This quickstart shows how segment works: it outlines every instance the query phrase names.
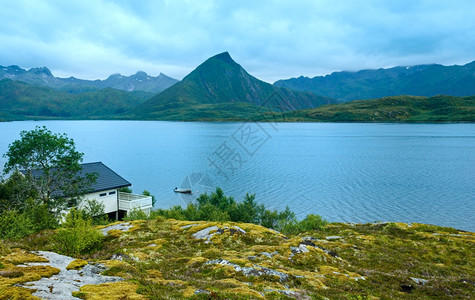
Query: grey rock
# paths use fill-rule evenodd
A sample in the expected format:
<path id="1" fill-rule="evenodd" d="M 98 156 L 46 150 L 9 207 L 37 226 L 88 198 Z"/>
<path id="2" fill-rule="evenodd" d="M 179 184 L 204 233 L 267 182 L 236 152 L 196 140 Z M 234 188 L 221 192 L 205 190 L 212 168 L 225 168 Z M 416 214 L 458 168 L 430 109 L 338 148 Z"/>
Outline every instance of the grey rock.
<path id="1" fill-rule="evenodd" d="M 117 229 L 123 231 L 123 232 L 127 231 L 132 227 L 134 226 L 129 223 L 119 223 L 121 224 L 112 225 L 104 228 L 99 231 L 101 231 L 103 235 L 107 236 L 108 235 L 107 232 L 111 230 Z"/>
<path id="2" fill-rule="evenodd" d="M 217 226 L 213 226 L 206 228 L 199 231 L 191 235 L 196 239 L 202 239 L 206 240 L 205 243 L 209 243 L 211 242 L 210 240 L 213 235 L 218 234 L 218 230 L 221 229 Z M 209 233 L 212 231 L 216 231 L 217 232 Z"/>
<path id="3" fill-rule="evenodd" d="M 246 234 L 246 231 L 244 230 L 238 226 L 233 226 L 232 228 L 236 229 L 236 230 L 242 234 Z"/>
<path id="4" fill-rule="evenodd" d="M 313 241 L 317 241 L 319 242 L 323 241 L 328 242 L 325 240 L 320 240 L 313 238 L 314 239 L 304 238 L 306 237 L 302 238 L 302 241 L 300 245 L 305 244 L 303 245 L 310 246 L 320 249 L 326 253 L 336 258 L 338 258 L 338 256 L 336 252 L 331 250 L 329 250 L 321 246 L 316 245 Z"/>
<path id="5" fill-rule="evenodd" d="M 275 251 L 271 253 L 267 252 L 261 252 L 261 254 L 267 257 L 271 258 L 279 253 L 276 251 Z"/>
<path id="6" fill-rule="evenodd" d="M 289 275 L 285 273 L 260 266 L 256 265 L 253 267 L 242 267 L 236 264 L 234 264 L 224 259 L 214 259 L 216 260 L 211 260 L 205 263 L 204 265 L 214 264 L 218 264 L 233 267 L 236 272 L 240 272 L 247 276 L 258 276 L 267 275 L 280 277 L 279 278 L 280 281 L 288 281 Z"/>
<path id="7" fill-rule="evenodd" d="M 291 260 L 294 255 L 302 253 L 306 253 L 309 252 L 309 251 L 306 245 L 300 243 L 298 247 L 290 247 L 291 253 L 289 257 L 289 260 Z"/>
<path id="8" fill-rule="evenodd" d="M 100 264 L 89 264 L 85 266 L 80 270 L 66 270 L 66 267 L 75 259 L 70 257 L 51 252 L 42 251 L 38 251 L 37 254 L 44 257 L 50 261 L 47 263 L 29 263 L 26 265 L 48 265 L 60 269 L 61 272 L 48 278 L 41 278 L 40 280 L 31 282 L 24 283 L 18 286 L 37 290 L 32 294 L 42 299 L 62 300 L 63 299 L 78 299 L 72 296 L 72 291 L 78 291 L 81 286 L 88 284 L 99 284 L 109 282 L 114 282 L 124 280 L 120 277 L 106 276 L 99 274 L 107 268 Z"/>
<path id="9" fill-rule="evenodd" d="M 428 282 L 428 280 L 420 278 L 412 277 L 409 278 L 414 281 L 416 283 L 423 286 L 424 285 Z"/>
<path id="10" fill-rule="evenodd" d="M 195 290 L 194 294 L 210 294 L 212 293 L 208 291 L 203 289 L 197 289 L 199 290 Z"/>
<path id="11" fill-rule="evenodd" d="M 325 240 L 331 241 L 336 240 L 344 238 L 340 236 L 329 236 L 325 238 L 327 239 Z"/>
<path id="12" fill-rule="evenodd" d="M 109 259 L 112 260 L 127 261 L 131 261 L 132 259 L 131 257 L 125 254 L 119 253 L 117 254 L 113 254 L 111 258 Z"/>
<path id="13" fill-rule="evenodd" d="M 190 225 L 186 225 L 179 227 L 182 229 L 184 229 L 191 228 L 191 227 L 199 225 L 200 224 L 188 224 Z"/>
<path id="14" fill-rule="evenodd" d="M 299 294 L 294 291 L 288 290 L 271 289 L 267 288 L 263 290 L 267 292 L 277 292 L 287 296 L 294 297 L 298 296 Z"/>

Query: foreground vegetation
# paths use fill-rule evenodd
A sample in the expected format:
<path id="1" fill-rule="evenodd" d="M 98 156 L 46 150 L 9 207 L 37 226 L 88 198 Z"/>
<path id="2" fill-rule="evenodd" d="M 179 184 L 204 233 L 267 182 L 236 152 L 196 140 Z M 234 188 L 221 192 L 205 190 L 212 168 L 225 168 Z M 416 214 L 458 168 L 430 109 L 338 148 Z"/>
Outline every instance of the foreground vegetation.
<path id="1" fill-rule="evenodd" d="M 111 299 L 210 299 L 303 299 L 378 299 L 473 298 L 475 294 L 474 277 L 474 234 L 430 225 L 393 223 L 353 224 L 332 223 L 321 229 L 296 235 L 286 235 L 249 223 L 193 221 L 181 221 L 158 216 L 152 219 L 131 221 L 133 228 L 127 232 L 112 230 L 101 242 L 101 246 L 93 251 L 75 256 L 91 263 L 101 262 L 109 268 L 104 274 L 124 277 L 122 282 L 83 286 L 74 295 L 84 299 L 106 298 Z M 25 299 L 33 291 L 13 285 L 50 276 L 60 271 L 53 268 L 32 266 L 20 267 L 16 265 L 29 261 L 38 261 L 42 258 L 27 252 L 33 250 L 55 250 L 55 231 L 44 231 L 17 241 L 1 241 L 0 299 L 18 296 Z M 197 239 L 197 234 L 207 229 L 211 235 Z"/>
<path id="2" fill-rule="evenodd" d="M 193 205 L 155 211 L 149 216 L 140 211 L 132 211 L 123 222 L 108 223 L 105 219 L 91 217 L 90 210 L 72 210 L 61 225 L 49 218 L 40 219 L 41 228 L 28 227 L 30 231 L 21 231 L 29 222 L 21 223 L 30 217 L 26 211 L 16 215 L 4 211 L 0 220 L 2 236 L 0 247 L 0 299 L 33 299 L 32 292 L 21 284 L 59 273 L 59 269 L 51 266 L 21 265 L 26 263 L 46 260 L 30 251 L 52 251 L 77 258 L 67 267 L 80 270 L 84 265 L 100 263 L 109 268 L 102 274 L 122 277 L 124 281 L 82 286 L 74 295 L 83 299 L 263 299 L 378 299 L 461 298 L 470 299 L 475 296 L 475 259 L 473 255 L 475 243 L 475 234 L 448 228 L 419 224 L 387 223 L 355 224 L 327 223 L 318 216 L 311 215 L 299 222 L 288 208 L 281 212 L 271 211 L 256 202 L 253 195 L 247 195 L 242 202 L 236 201 L 218 189 L 214 193 L 201 195 Z M 107 227 L 125 222 L 133 226 L 123 231 Z M 47 211 L 38 211 L 32 215 L 48 215 Z M 11 228 L 15 234 L 5 235 Z M 99 230 L 109 234 L 105 237 Z"/>

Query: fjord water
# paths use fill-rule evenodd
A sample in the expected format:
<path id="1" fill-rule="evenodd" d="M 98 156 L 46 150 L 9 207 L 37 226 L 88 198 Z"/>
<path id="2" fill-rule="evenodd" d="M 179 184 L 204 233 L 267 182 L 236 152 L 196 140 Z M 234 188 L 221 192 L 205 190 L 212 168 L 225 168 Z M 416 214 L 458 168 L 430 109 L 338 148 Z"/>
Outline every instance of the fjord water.
<path id="1" fill-rule="evenodd" d="M 218 186 L 237 200 L 242 200 L 247 192 L 256 194 L 256 200 L 273 209 L 284 209 L 287 205 L 301 218 L 310 213 L 319 214 L 330 221 L 357 222 L 392 221 L 427 223 L 475 231 L 475 124 L 413 124 L 259 123 L 219 123 L 136 121 L 27 121 L 21 122 L 0 123 L 0 153 L 5 153 L 9 143 L 19 138 L 20 131 L 44 125 L 54 132 L 64 132 L 74 139 L 78 150 L 85 153 L 84 162 L 102 161 L 133 184 L 133 192 L 141 193 L 145 188 L 157 197 L 156 207 L 165 208 L 175 205 L 185 205 L 200 193 L 209 191 Z M 179 186 L 193 188 L 193 196 L 174 194 L 173 189 Z M 0 158 L 2 166 L 6 158 Z"/>

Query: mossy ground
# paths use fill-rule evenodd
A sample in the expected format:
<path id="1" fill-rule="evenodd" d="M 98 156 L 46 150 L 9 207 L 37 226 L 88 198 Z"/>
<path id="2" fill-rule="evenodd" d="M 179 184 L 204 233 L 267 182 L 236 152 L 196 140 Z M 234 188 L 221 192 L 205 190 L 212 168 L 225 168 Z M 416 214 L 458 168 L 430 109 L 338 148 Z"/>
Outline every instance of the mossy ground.
<path id="1" fill-rule="evenodd" d="M 77 259 L 73 261 L 65 268 L 68 270 L 79 270 L 83 268 L 84 266 L 88 264 L 89 263 L 85 260 L 81 259 Z"/>
<path id="2" fill-rule="evenodd" d="M 153 299 L 181 299 L 186 297 L 193 299 L 285 299 L 289 298 L 332 299 L 388 299 L 461 298 L 471 299 L 475 297 L 475 234 L 442 227 L 419 224 L 387 223 L 361 224 L 329 224 L 324 230 L 309 232 L 296 236 L 285 236 L 257 225 L 227 222 L 193 222 L 170 220 L 152 220 L 134 223 L 132 230 L 107 237 L 102 250 L 81 258 L 103 262 L 110 268 L 104 274 L 123 276 L 127 281 L 103 286 L 84 286 L 78 295 L 85 299 L 93 299 L 116 289 L 128 295 L 130 299 L 145 297 Z M 209 239 L 196 239 L 191 235 L 212 226 L 220 227 Z M 5 266 L 1 271 L 12 269 L 11 254 L 4 253 L 0 261 Z M 0 277 L 0 280 L 10 282 L 5 285 L 13 289 L 9 283 L 16 278 Z M 113 254 L 119 254 L 123 261 L 109 259 Z M 239 226 L 245 233 L 232 227 Z M 25 248 L 32 243 L 28 239 Z"/>
<path id="3" fill-rule="evenodd" d="M 43 277 L 48 277 L 57 274 L 61 271 L 56 268 L 48 266 L 22 266 L 26 263 L 39 262 L 49 262 L 44 258 L 24 250 L 16 248 L 12 249 L 8 249 L 4 248 L 0 253 L 1 254 L 0 261 L 3 268 L 0 269 L 0 299 L 39 299 L 36 297 L 32 296 L 33 290 L 16 286 L 14 285 L 38 280 Z"/>

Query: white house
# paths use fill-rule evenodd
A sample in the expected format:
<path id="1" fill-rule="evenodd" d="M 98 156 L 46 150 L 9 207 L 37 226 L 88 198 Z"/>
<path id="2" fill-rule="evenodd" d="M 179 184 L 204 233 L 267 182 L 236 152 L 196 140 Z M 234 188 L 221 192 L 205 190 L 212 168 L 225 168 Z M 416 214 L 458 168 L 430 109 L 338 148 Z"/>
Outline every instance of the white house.
<path id="1" fill-rule="evenodd" d="M 91 200 L 95 199 L 99 202 L 104 204 L 104 212 L 110 216 L 115 214 L 115 218 L 119 220 L 119 215 L 123 215 L 132 209 L 140 209 L 149 214 L 152 208 L 152 197 L 148 196 L 119 192 L 119 188 L 131 186 L 131 183 L 123 178 L 101 162 L 96 162 L 90 163 L 81 164 L 82 169 L 78 175 L 84 177 L 88 174 L 96 174 L 96 181 L 90 187 L 89 192 L 82 196 L 82 200 L 90 199 Z M 41 177 L 43 173 L 39 170 L 33 170 L 31 174 L 35 177 Z"/>
<path id="2" fill-rule="evenodd" d="M 149 214 L 152 208 L 152 197 L 148 196 L 119 192 L 119 188 L 131 186 L 131 183 L 126 180 L 101 162 L 95 162 L 93 163 L 89 163 L 81 164 L 82 168 L 81 174 L 96 173 L 97 177 L 96 182 L 92 184 L 91 189 L 88 193 L 83 196 L 83 199 L 96 200 L 99 202 L 104 204 L 104 211 L 108 214 L 115 213 L 117 220 L 120 212 L 127 212 L 132 209 L 137 208 L 142 210 L 146 213 Z"/>

